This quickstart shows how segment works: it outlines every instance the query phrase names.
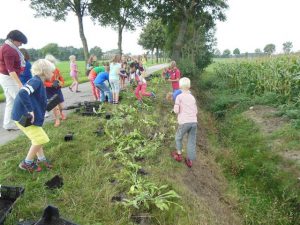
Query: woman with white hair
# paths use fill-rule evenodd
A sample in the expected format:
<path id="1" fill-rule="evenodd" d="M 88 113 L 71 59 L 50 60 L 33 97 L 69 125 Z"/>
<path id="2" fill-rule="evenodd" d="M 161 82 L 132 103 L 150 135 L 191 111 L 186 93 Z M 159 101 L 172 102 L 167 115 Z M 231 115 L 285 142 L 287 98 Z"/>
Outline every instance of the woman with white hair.
<path id="1" fill-rule="evenodd" d="M 51 170 L 52 166 L 46 158 L 44 154 L 43 145 L 49 141 L 49 139 L 42 127 L 44 122 L 44 117 L 46 109 L 47 103 L 47 98 L 45 89 L 44 84 L 45 81 L 51 79 L 55 67 L 52 63 L 45 59 L 40 59 L 33 63 L 32 68 L 32 72 L 33 76 L 20 90 L 16 96 L 12 112 L 12 118 L 15 122 L 17 126 L 31 141 L 31 146 L 25 159 L 19 164 L 19 168 L 31 172 L 35 171 L 39 172 L 42 170 L 41 165 L 45 166 L 47 168 Z M 37 156 L 37 162 L 34 161 L 35 156 Z M 25 119 L 26 123 L 23 123 Z"/>
<path id="2" fill-rule="evenodd" d="M 11 131 L 18 130 L 14 123 L 14 122 L 11 118 L 11 114 L 15 98 L 19 90 L 22 86 L 19 76 L 22 70 L 25 66 L 25 60 L 23 55 L 19 49 L 20 46 L 27 43 L 27 37 L 23 33 L 18 30 L 13 30 L 8 33 L 5 43 L 0 47 L 0 84 L 4 92 L 6 103 L 3 122 L 3 128 L 7 130 L 7 131 Z"/>
<path id="3" fill-rule="evenodd" d="M 65 114 L 63 112 L 63 106 L 64 98 L 61 89 L 64 85 L 64 79 L 60 72 L 60 70 L 56 67 L 50 80 L 49 81 L 45 81 L 44 84 L 46 88 L 47 99 L 51 99 L 54 95 L 58 95 L 59 99 L 59 104 L 53 110 L 54 115 L 55 119 L 54 127 L 58 127 L 60 124 L 60 119 L 65 120 L 66 118 Z M 56 66 L 56 65 L 58 61 L 53 55 L 47 54 L 45 58 Z"/>

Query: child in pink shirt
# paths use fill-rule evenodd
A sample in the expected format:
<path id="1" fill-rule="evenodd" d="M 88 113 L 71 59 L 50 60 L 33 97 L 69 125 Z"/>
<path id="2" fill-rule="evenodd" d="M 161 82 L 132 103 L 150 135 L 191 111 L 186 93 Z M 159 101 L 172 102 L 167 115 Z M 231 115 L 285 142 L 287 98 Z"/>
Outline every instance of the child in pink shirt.
<path id="1" fill-rule="evenodd" d="M 190 79 L 185 77 L 179 80 L 179 86 L 182 91 L 182 93 L 177 96 L 175 102 L 174 108 L 174 112 L 178 115 L 178 124 L 179 124 L 175 139 L 176 143 L 176 151 L 172 152 L 172 157 L 178 162 L 182 161 L 182 141 L 185 134 L 187 133 L 188 137 L 187 148 L 187 157 L 185 160 L 185 162 L 188 167 L 192 167 L 192 161 L 196 159 L 196 145 L 197 123 L 197 108 L 196 101 L 194 97 L 189 90 L 190 88 Z"/>
<path id="2" fill-rule="evenodd" d="M 78 78 L 78 71 L 79 73 L 78 67 L 76 61 L 76 56 L 74 55 L 72 55 L 69 57 L 70 61 L 70 76 L 72 77 L 73 81 L 73 83 L 69 86 L 69 90 L 73 92 L 73 87 L 75 87 L 75 91 L 77 92 L 81 92 L 78 89 L 78 83 L 79 85 Z"/>

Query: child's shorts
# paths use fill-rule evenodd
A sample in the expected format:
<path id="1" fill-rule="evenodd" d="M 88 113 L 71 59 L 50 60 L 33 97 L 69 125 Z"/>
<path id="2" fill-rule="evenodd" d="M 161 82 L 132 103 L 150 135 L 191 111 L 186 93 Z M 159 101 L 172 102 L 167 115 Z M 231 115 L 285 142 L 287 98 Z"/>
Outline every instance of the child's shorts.
<path id="1" fill-rule="evenodd" d="M 25 135 L 31 140 L 33 146 L 34 145 L 42 145 L 49 142 L 50 140 L 48 136 L 45 132 L 42 127 L 37 126 L 33 125 L 26 127 L 24 127 L 21 125 L 16 121 L 15 122 L 18 128 L 20 128 Z"/>

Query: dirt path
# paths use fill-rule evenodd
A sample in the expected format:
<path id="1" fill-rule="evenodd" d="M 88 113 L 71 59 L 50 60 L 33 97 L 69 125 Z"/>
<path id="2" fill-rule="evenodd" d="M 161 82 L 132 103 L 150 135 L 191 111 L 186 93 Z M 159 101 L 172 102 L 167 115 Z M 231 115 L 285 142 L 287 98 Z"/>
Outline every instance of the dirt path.
<path id="1" fill-rule="evenodd" d="M 67 87 L 62 89 L 62 90 L 65 100 L 65 107 L 72 105 L 77 102 L 90 101 L 94 101 L 91 91 L 90 83 L 88 81 L 87 83 L 83 83 L 79 85 L 79 90 L 82 92 L 78 93 L 70 92 Z M 0 103 L 0 146 L 5 144 L 19 136 L 22 132 L 20 131 L 13 131 L 9 132 L 2 128 L 3 119 L 5 106 L 5 103 Z M 152 73 L 168 66 L 168 64 L 158 64 L 160 65 L 155 65 L 147 68 L 147 74 L 151 74 Z M 50 115 L 46 120 L 46 122 L 53 121 L 53 117 L 51 112 Z M 70 110 L 65 112 L 67 113 L 67 114 L 71 112 Z"/>
<path id="2" fill-rule="evenodd" d="M 172 179 L 174 179 L 179 186 L 183 186 L 190 197 L 190 200 L 198 207 L 190 214 L 197 214 L 198 222 L 197 224 L 194 223 L 189 225 L 237 225 L 242 224 L 241 220 L 236 212 L 237 204 L 235 203 L 226 196 L 227 182 L 223 175 L 214 158 L 210 153 L 211 151 L 207 135 L 207 129 L 214 129 L 210 121 L 201 109 L 199 97 L 196 96 L 198 104 L 198 121 L 197 154 L 197 158 L 191 169 L 184 166 L 180 169 L 178 173 L 172 173 Z M 167 126 L 166 122 L 168 115 L 165 111 L 170 111 L 173 105 L 172 103 L 166 101 L 160 108 L 160 117 L 162 132 L 164 131 L 163 127 Z M 174 146 L 173 139 L 168 145 L 170 146 Z M 183 152 L 184 157 L 187 152 Z"/>

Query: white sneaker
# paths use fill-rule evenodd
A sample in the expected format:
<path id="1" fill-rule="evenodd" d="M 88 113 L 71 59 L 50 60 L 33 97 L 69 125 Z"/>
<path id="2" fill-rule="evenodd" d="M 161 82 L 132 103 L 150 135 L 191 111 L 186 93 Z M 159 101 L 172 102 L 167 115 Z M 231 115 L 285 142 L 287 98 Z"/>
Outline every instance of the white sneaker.
<path id="1" fill-rule="evenodd" d="M 48 111 L 46 111 L 44 117 L 47 118 L 49 117 L 49 115 Z"/>

